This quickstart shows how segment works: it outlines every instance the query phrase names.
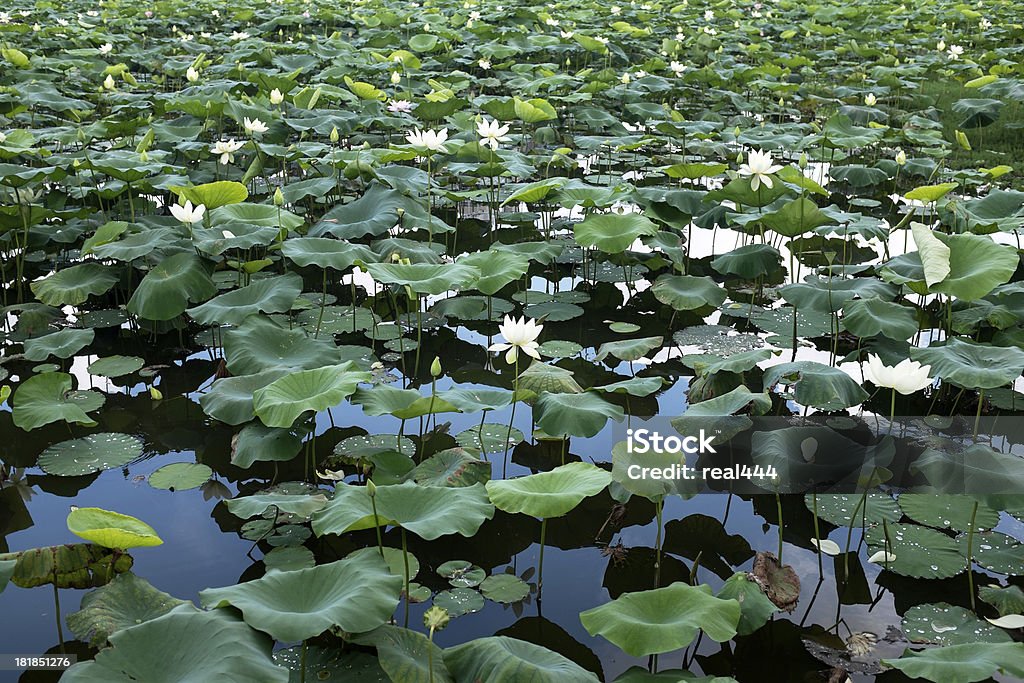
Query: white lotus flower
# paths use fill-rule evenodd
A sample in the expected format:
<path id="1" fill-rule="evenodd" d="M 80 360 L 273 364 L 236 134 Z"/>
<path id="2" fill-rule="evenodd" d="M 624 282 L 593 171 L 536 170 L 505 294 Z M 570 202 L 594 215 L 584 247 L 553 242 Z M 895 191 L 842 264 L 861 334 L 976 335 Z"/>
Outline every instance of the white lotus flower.
<path id="1" fill-rule="evenodd" d="M 922 366 L 919 362 L 909 359 L 905 359 L 895 366 L 886 366 L 881 360 L 877 354 L 869 354 L 868 365 L 865 371 L 865 377 L 878 387 L 890 388 L 904 395 L 912 394 L 931 385 L 934 380 L 929 376 L 931 365 Z"/>
<path id="2" fill-rule="evenodd" d="M 559 26 L 560 22 L 556 19 L 552 17 L 547 17 L 549 18 L 545 19 L 545 24 L 549 26 L 555 27 Z"/>
<path id="3" fill-rule="evenodd" d="M 947 56 L 952 60 L 957 60 L 964 54 L 964 49 L 961 45 L 951 44 L 947 52 Z"/>
<path id="4" fill-rule="evenodd" d="M 394 113 L 410 113 L 413 109 L 413 103 L 410 101 L 402 99 L 404 100 L 391 100 L 387 108 L 388 111 Z"/>
<path id="5" fill-rule="evenodd" d="M 739 175 L 751 178 L 751 189 L 756 192 L 762 183 L 769 189 L 773 188 L 773 181 L 770 175 L 781 170 L 782 166 L 773 164 L 772 153 L 759 150 L 752 150 L 748 156 L 747 163 L 742 164 L 739 170 Z"/>
<path id="6" fill-rule="evenodd" d="M 905 151 L 899 148 L 895 156 L 895 160 L 898 165 L 901 166 L 905 165 L 907 161 L 907 157 Z"/>
<path id="7" fill-rule="evenodd" d="M 877 102 L 877 98 L 873 93 L 869 93 L 864 99 L 865 106 L 873 107 Z"/>
<path id="8" fill-rule="evenodd" d="M 226 141 L 218 141 L 210 148 L 210 152 L 220 156 L 219 163 L 225 165 L 234 162 L 234 153 L 238 151 L 245 144 L 244 141 L 237 141 L 233 138 Z"/>
<path id="9" fill-rule="evenodd" d="M 884 550 L 880 550 L 868 557 L 868 562 L 878 564 L 893 563 L 896 559 L 896 554 Z"/>
<path id="10" fill-rule="evenodd" d="M 284 95 L 278 88 L 274 88 L 269 94 L 269 99 L 272 105 L 280 105 L 284 100 Z"/>
<path id="11" fill-rule="evenodd" d="M 1 132 L 0 133 L 0 144 L 4 144 L 6 141 L 7 137 L 5 133 Z"/>
<path id="12" fill-rule="evenodd" d="M 469 19 L 473 21 L 479 21 L 481 18 L 481 13 L 478 11 L 471 11 L 469 14 Z"/>
<path id="13" fill-rule="evenodd" d="M 186 80 L 191 83 L 196 83 L 199 79 L 199 73 L 194 67 L 190 66 L 186 72 Z"/>
<path id="14" fill-rule="evenodd" d="M 560 37 L 564 39 L 570 39 L 574 36 L 574 32 L 572 31 L 560 31 Z"/>
<path id="15" fill-rule="evenodd" d="M 841 550 L 840 546 L 834 541 L 827 539 L 822 539 L 820 540 L 811 538 L 811 543 L 822 553 L 826 555 L 833 556 L 840 554 Z"/>
<path id="16" fill-rule="evenodd" d="M 231 36 L 231 40 L 236 41 L 244 40 L 249 38 L 250 34 L 244 31 L 240 32 L 232 32 Z"/>
<path id="17" fill-rule="evenodd" d="M 484 58 L 478 59 L 478 65 L 481 69 L 485 70 L 489 70 L 491 67 L 491 62 Z"/>
<path id="18" fill-rule="evenodd" d="M 712 21 L 714 18 L 714 11 L 710 9 L 704 11 L 704 17 L 705 21 Z"/>
<path id="19" fill-rule="evenodd" d="M 397 71 L 393 71 L 390 76 L 390 80 L 393 85 L 398 85 L 401 81 L 401 74 Z"/>
<path id="20" fill-rule="evenodd" d="M 518 320 L 506 315 L 503 323 L 499 325 L 500 333 L 507 343 L 497 343 L 490 346 L 488 350 L 498 352 L 507 351 L 505 358 L 507 363 L 512 364 L 516 362 L 519 349 L 538 361 L 540 356 L 537 350 L 539 346 L 536 340 L 543 329 L 543 325 L 537 325 L 534 319 L 529 320 L 524 316 Z"/>
<path id="21" fill-rule="evenodd" d="M 687 66 L 677 61 L 672 61 L 669 66 L 670 69 L 677 77 L 682 75 L 686 70 Z"/>
<path id="22" fill-rule="evenodd" d="M 602 45 L 608 45 L 610 39 L 600 36 L 594 38 L 596 41 Z"/>
<path id="23" fill-rule="evenodd" d="M 109 91 L 115 90 L 115 83 L 111 73 L 107 75 L 103 82 L 103 88 Z"/>
<path id="24" fill-rule="evenodd" d="M 185 205 L 173 204 L 169 207 L 172 214 L 176 219 L 185 224 L 190 225 L 202 221 L 206 208 L 202 203 L 194 207 L 191 201 L 186 201 Z"/>
<path id="25" fill-rule="evenodd" d="M 255 134 L 261 134 L 267 132 L 269 129 L 267 125 L 258 118 L 252 119 L 245 117 L 243 123 L 244 130 L 251 136 Z"/>
<path id="26" fill-rule="evenodd" d="M 507 124 L 503 126 L 499 125 L 497 120 L 488 121 L 484 119 L 477 124 L 477 133 L 481 138 L 484 145 L 490 146 L 492 150 L 497 150 L 500 142 L 506 142 L 511 139 L 506 136 L 510 128 Z"/>
<path id="27" fill-rule="evenodd" d="M 413 132 L 406 135 L 406 139 L 413 148 L 420 152 L 446 152 L 448 151 L 444 144 L 448 136 L 447 127 L 438 131 L 415 129 Z"/>
<path id="28" fill-rule="evenodd" d="M 107 55 L 111 53 L 113 49 L 113 45 L 109 42 L 100 46 L 97 50 L 101 55 Z"/>
<path id="29" fill-rule="evenodd" d="M 621 7 L 617 6 L 612 6 L 610 9 L 611 14 L 614 15 L 620 15 L 621 13 Z"/>
<path id="30" fill-rule="evenodd" d="M 992 23 L 986 18 L 982 18 L 979 22 L 979 28 L 982 30 L 986 30 L 992 27 Z"/>

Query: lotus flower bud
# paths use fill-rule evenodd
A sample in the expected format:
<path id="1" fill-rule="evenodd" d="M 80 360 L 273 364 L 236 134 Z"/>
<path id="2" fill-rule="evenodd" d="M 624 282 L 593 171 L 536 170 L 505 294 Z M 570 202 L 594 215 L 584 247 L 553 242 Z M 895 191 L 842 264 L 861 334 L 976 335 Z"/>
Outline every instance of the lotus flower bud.
<path id="1" fill-rule="evenodd" d="M 371 479 L 367 479 L 366 485 L 367 493 L 369 497 L 374 498 L 376 493 L 377 488 Z"/>
<path id="2" fill-rule="evenodd" d="M 431 377 L 436 378 L 440 376 L 442 372 L 442 368 L 441 363 L 439 357 L 435 357 L 430 367 Z"/>
<path id="3" fill-rule="evenodd" d="M 336 127 L 333 127 L 330 133 L 330 141 L 335 144 L 339 142 L 340 137 L 339 133 Z"/>
<path id="4" fill-rule="evenodd" d="M 283 194 L 279 186 L 275 191 L 273 197 L 273 201 L 274 205 L 279 207 L 284 205 L 284 199 Z"/>

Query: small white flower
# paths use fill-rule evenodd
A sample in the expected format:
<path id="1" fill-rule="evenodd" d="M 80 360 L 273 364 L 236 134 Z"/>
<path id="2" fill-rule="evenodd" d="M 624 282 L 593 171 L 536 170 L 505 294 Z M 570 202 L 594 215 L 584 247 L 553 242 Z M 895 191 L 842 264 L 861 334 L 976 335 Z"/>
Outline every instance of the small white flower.
<path id="1" fill-rule="evenodd" d="M 471 11 L 469 14 L 469 19 L 473 21 L 477 21 L 481 20 L 481 13 L 478 11 Z"/>
<path id="2" fill-rule="evenodd" d="M 490 146 L 492 150 L 497 150 L 500 142 L 505 142 L 509 141 L 507 134 L 510 129 L 509 125 L 500 125 L 496 119 L 489 122 L 483 118 L 477 125 L 477 133 L 481 138 L 484 145 Z"/>
<path id="3" fill-rule="evenodd" d="M 609 39 L 602 36 L 597 36 L 599 37 L 595 37 L 595 40 L 602 45 L 608 45 L 609 41 Z"/>
<path id="4" fill-rule="evenodd" d="M 218 141 L 210 148 L 210 152 L 220 156 L 219 163 L 225 165 L 234 162 L 234 153 L 238 151 L 245 144 L 244 141 L 237 141 L 233 139 Z"/>
<path id="5" fill-rule="evenodd" d="M 773 165 L 773 158 L 771 153 L 759 150 L 752 150 L 748 157 L 747 163 L 742 164 L 739 170 L 739 175 L 751 178 L 751 189 L 756 192 L 762 184 L 769 189 L 773 189 L 773 181 L 770 175 L 782 169 L 781 165 Z"/>
<path id="6" fill-rule="evenodd" d="M 250 34 L 244 31 L 240 32 L 234 31 L 230 37 L 232 41 L 238 41 L 248 39 L 250 36 Z"/>
<path id="7" fill-rule="evenodd" d="M 979 23 L 979 28 L 982 30 L 986 30 L 992 27 L 992 23 L 986 18 L 982 18 Z"/>
<path id="8" fill-rule="evenodd" d="M 199 73 L 194 67 L 190 66 L 186 72 L 186 80 L 191 83 L 196 83 L 199 79 Z"/>
<path id="9" fill-rule="evenodd" d="M 961 45 L 951 44 L 947 52 L 949 59 L 954 60 L 959 60 L 964 53 L 964 49 Z"/>
<path id="10" fill-rule="evenodd" d="M 704 17 L 705 21 L 712 21 L 714 18 L 714 11 L 710 9 L 704 11 Z"/>
<path id="11" fill-rule="evenodd" d="M 621 7 L 617 6 L 612 6 L 610 9 L 611 14 L 614 15 L 620 15 L 621 13 Z"/>
<path id="12" fill-rule="evenodd" d="M 202 204 L 194 207 L 191 201 L 186 201 L 185 205 L 173 204 L 169 207 L 173 216 L 181 222 L 190 226 L 195 223 L 201 221 L 207 208 Z"/>
<path id="13" fill-rule="evenodd" d="M 570 31 L 560 31 L 560 37 L 564 39 L 570 39 L 574 36 L 574 32 Z"/>
<path id="14" fill-rule="evenodd" d="M 912 394 L 931 385 L 934 381 L 929 375 L 931 368 L 930 364 L 922 366 L 919 362 L 906 358 L 895 366 L 886 366 L 877 354 L 870 354 L 865 372 L 865 378 L 879 387 L 890 388 L 904 395 Z"/>
<path id="15" fill-rule="evenodd" d="M 629 74 L 630 73 L 626 72 L 621 75 L 619 79 L 622 84 L 629 84 L 631 79 Z"/>
<path id="16" fill-rule="evenodd" d="M 6 142 L 7 136 L 2 132 L 0 132 L 0 144 L 4 144 Z"/>
<path id="17" fill-rule="evenodd" d="M 247 134 L 251 136 L 257 134 L 261 134 L 266 132 L 270 129 L 264 122 L 257 118 L 255 119 L 251 119 L 244 117 L 243 126 Z"/>
<path id="18" fill-rule="evenodd" d="M 113 49 L 113 45 L 109 42 L 100 46 L 97 50 L 101 55 L 107 55 L 111 53 Z"/>
<path id="19" fill-rule="evenodd" d="M 865 105 L 869 107 L 875 106 L 877 102 L 877 98 L 873 93 L 869 93 L 869 94 L 865 96 L 864 101 Z"/>
<path id="20" fill-rule="evenodd" d="M 549 17 L 545 19 L 545 24 L 549 26 L 555 27 L 559 26 L 560 22 L 558 20 L 551 17 Z"/>
<path id="21" fill-rule="evenodd" d="M 272 105 L 280 105 L 284 100 L 284 95 L 278 88 L 274 88 L 269 94 L 269 99 Z"/>
<path id="22" fill-rule="evenodd" d="M 388 111 L 394 113 L 410 113 L 413 109 L 413 103 L 410 101 L 402 99 L 404 100 L 391 100 L 387 108 Z"/>
<path id="23" fill-rule="evenodd" d="M 672 61 L 669 66 L 670 70 L 678 77 L 683 75 L 687 68 L 687 66 L 677 61 Z"/>
<path id="24" fill-rule="evenodd" d="M 541 359 L 538 350 L 539 345 L 536 341 L 543 329 L 543 325 L 537 325 L 535 320 L 527 320 L 525 316 L 518 320 L 506 315 L 503 323 L 499 325 L 499 330 L 506 343 L 497 343 L 490 346 L 488 350 L 496 352 L 507 351 L 505 358 L 507 363 L 511 364 L 516 362 L 519 348 L 534 359 Z"/>
<path id="25" fill-rule="evenodd" d="M 940 41 L 936 44 L 936 50 L 940 52 L 944 51 L 946 47 L 946 43 L 942 40 L 938 40 Z"/>
<path id="26" fill-rule="evenodd" d="M 489 70 L 491 67 L 491 62 L 485 58 L 478 59 L 478 65 L 481 69 L 485 70 Z"/>
<path id="27" fill-rule="evenodd" d="M 393 71 L 390 76 L 390 80 L 393 85 L 398 85 L 401 81 L 401 74 L 397 71 Z"/>
<path id="28" fill-rule="evenodd" d="M 406 139 L 411 146 L 416 150 L 420 152 L 447 152 L 447 148 L 444 144 L 448 136 L 448 130 L 445 128 L 438 131 L 416 129 L 412 132 L 406 135 Z"/>

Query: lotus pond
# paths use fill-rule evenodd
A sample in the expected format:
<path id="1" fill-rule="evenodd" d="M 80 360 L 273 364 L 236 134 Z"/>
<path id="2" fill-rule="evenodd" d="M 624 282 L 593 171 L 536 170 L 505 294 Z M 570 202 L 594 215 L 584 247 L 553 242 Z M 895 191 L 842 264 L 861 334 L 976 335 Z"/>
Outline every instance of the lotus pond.
<path id="1" fill-rule="evenodd" d="M 0 11 L 0 336 L 0 679 L 16 681 L 345 681 L 446 682 L 1024 680 L 1024 270 L 1021 266 L 1024 38 L 1019 0 L 901 3 L 702 0 L 524 3 L 468 0 L 234 3 L 35 1 Z M 72 667 L 23 671 L 12 654 L 78 657 Z"/>

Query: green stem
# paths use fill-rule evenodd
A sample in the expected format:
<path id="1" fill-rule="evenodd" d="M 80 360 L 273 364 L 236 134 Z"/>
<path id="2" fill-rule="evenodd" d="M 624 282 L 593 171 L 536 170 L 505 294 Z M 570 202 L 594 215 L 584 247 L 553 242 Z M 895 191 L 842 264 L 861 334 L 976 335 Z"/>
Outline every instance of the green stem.
<path id="1" fill-rule="evenodd" d="M 968 581 L 971 607 L 972 611 L 976 611 L 975 589 L 972 570 L 973 562 L 972 552 L 973 540 L 975 529 L 976 516 L 979 505 L 976 499 L 973 504 L 968 532 L 966 553 L 967 557 L 966 566 Z"/>
<path id="2" fill-rule="evenodd" d="M 61 654 L 65 654 L 65 646 L 61 620 L 61 610 L 59 598 L 59 590 L 55 580 L 53 583 L 53 591 L 55 610 L 55 618 Z"/>
<path id="3" fill-rule="evenodd" d="M 541 524 L 540 543 L 540 547 L 538 569 L 538 599 L 542 590 L 543 578 L 543 566 L 547 518 L 542 518 Z"/>
<path id="4" fill-rule="evenodd" d="M 663 498 L 659 498 L 656 504 L 657 533 L 656 540 L 655 584 L 656 589 L 660 587 L 660 575 L 662 536 L 663 508 Z"/>
<path id="5" fill-rule="evenodd" d="M 322 295 L 319 314 L 314 337 L 318 338 L 322 323 L 325 308 L 327 284 L 327 268 L 324 266 L 322 278 Z"/>
<path id="6" fill-rule="evenodd" d="M 974 423 L 973 434 L 973 439 L 977 440 L 980 419 L 985 393 L 984 389 L 979 389 L 978 404 Z"/>
<path id="7" fill-rule="evenodd" d="M 818 508 L 816 491 L 812 491 L 813 509 L 813 521 L 816 544 L 818 546 L 817 559 L 819 574 L 819 579 L 823 579 L 822 553 L 820 547 L 821 538 L 820 534 L 818 514 Z"/>
<path id="8" fill-rule="evenodd" d="M 404 627 L 408 627 L 409 607 L 409 588 L 410 574 L 407 546 L 406 532 L 404 527 L 399 527 L 400 529 L 404 564 L 404 580 L 405 602 Z"/>
<path id="9" fill-rule="evenodd" d="M 300 683 L 305 683 L 306 677 L 306 668 L 308 645 L 307 640 L 303 640 L 300 661 Z"/>
<path id="10" fill-rule="evenodd" d="M 378 545 L 380 555 L 383 560 L 384 557 L 383 546 L 381 529 L 375 501 L 375 496 L 370 496 L 374 519 L 374 523 Z"/>
<path id="11" fill-rule="evenodd" d="M 776 492 L 775 496 L 776 500 L 778 521 L 778 560 L 780 565 L 782 565 L 783 557 L 783 513 L 780 493 Z"/>

